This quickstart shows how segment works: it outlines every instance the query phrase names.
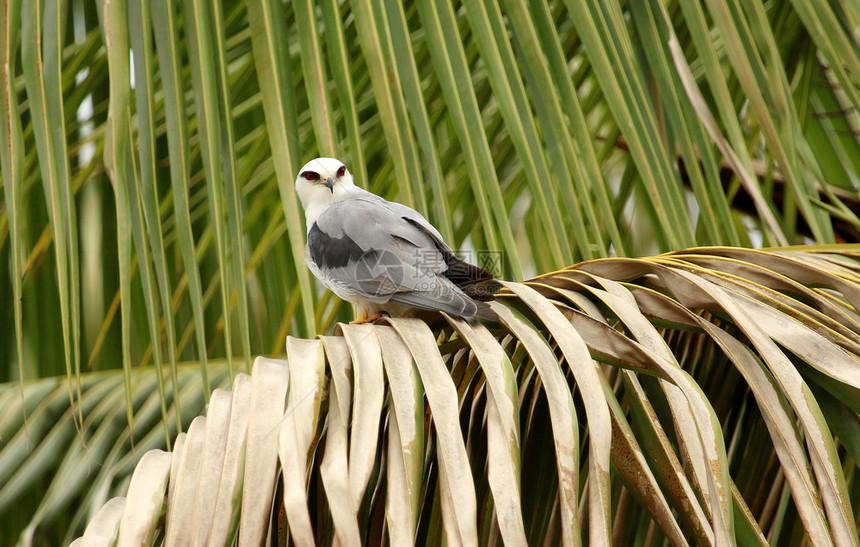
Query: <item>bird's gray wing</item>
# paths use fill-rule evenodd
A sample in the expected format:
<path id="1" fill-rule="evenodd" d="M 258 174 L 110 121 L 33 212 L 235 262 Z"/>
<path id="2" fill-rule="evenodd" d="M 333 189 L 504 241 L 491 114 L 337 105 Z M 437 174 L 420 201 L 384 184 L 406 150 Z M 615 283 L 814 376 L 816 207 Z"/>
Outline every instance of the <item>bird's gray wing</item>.
<path id="1" fill-rule="evenodd" d="M 452 249 L 445 243 L 440 233 L 419 213 L 410 208 L 398 203 L 387 202 L 393 212 L 431 238 L 437 249 L 444 259 L 447 267 L 443 273 L 444 277 L 450 281 L 473 300 L 484 301 L 494 300 L 494 295 L 501 287 L 491 272 L 484 268 L 473 264 L 456 255 Z"/>
<path id="2" fill-rule="evenodd" d="M 393 202 L 385 202 L 393 213 L 406 220 L 421 231 L 430 236 L 437 248 L 452 252 L 451 248 L 444 242 L 442 236 L 434 226 L 429 222 L 417 211 L 399 203 Z"/>
<path id="3" fill-rule="evenodd" d="M 478 310 L 478 305 L 455 285 L 441 274 L 448 269 L 443 251 L 439 248 L 435 236 L 439 233 L 417 213 L 399 204 L 393 204 L 370 194 L 333 203 L 323 212 L 308 233 L 308 252 L 321 280 L 338 294 L 345 294 L 378 303 L 384 303 L 390 300 L 419 308 L 445 311 L 458 316 L 473 317 Z M 415 223 L 413 215 L 405 216 L 403 209 L 410 211 L 433 231 Z"/>

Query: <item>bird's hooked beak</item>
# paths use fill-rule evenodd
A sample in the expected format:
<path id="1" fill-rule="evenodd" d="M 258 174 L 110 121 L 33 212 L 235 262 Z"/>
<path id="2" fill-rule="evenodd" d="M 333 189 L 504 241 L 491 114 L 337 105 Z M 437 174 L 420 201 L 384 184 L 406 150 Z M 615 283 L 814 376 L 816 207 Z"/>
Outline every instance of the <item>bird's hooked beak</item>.
<path id="1" fill-rule="evenodd" d="M 330 177 L 325 180 L 324 185 L 326 187 L 329 189 L 332 194 L 333 192 L 333 187 L 335 183 L 334 178 Z"/>

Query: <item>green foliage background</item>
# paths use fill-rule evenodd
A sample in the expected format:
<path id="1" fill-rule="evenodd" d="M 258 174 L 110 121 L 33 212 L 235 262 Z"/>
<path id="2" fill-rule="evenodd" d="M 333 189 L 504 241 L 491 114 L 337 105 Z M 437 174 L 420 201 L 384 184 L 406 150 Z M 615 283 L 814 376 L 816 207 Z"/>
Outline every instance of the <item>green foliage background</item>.
<path id="1" fill-rule="evenodd" d="M 759 246 L 858 242 L 860 166 L 860 7 L 853 0 L 562 1 L 438 2 L 299 0 L 93 2 L 89 0 L 0 0 L 0 381 L 27 384 L 39 378 L 66 376 L 76 405 L 87 381 L 113 381 L 121 418 L 129 420 L 137 407 L 131 371 L 154 368 L 159 417 L 176 425 L 158 430 L 165 447 L 208 397 L 209 387 L 249 368 L 254 354 L 282 355 L 287 333 L 309 337 L 351 317 L 351 308 L 321 291 L 303 264 L 304 224 L 292 187 L 297 168 L 310 158 L 325 154 L 345 160 L 360 186 L 421 210 L 455 248 L 504 251 L 498 274 L 514 281 L 590 258 L 645 255 L 700 245 Z M 51 475 L 0 489 L 0 516 L 26 523 Z M 196 384 L 200 399 L 181 409 L 169 393 L 186 380 Z M 176 363 L 195 362 L 194 380 Z M 85 421 L 84 403 L 68 411 Z"/>

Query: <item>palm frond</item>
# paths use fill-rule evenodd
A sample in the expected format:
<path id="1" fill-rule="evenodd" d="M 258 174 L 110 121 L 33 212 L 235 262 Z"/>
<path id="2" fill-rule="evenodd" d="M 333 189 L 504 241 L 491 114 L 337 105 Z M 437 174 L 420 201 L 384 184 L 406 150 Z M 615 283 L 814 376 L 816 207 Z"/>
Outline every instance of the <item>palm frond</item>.
<path id="1" fill-rule="evenodd" d="M 854 247 L 783 249 L 783 245 L 856 242 L 860 238 L 860 10 L 850 1 L 707 0 L 586 3 L 581 0 L 505 1 L 227 0 L 219 2 L 0 0 L 0 542 L 67 543 L 103 505 L 99 520 L 157 512 L 166 480 L 197 485 L 164 510 L 231 516 L 206 527 L 166 529 L 163 521 L 129 516 L 118 533 L 257 535 L 275 521 L 263 508 L 282 498 L 291 535 L 329 542 L 336 534 L 365 541 L 387 535 L 394 542 L 447 537 L 576 543 L 581 540 L 852 543 L 850 508 L 859 506 L 856 472 L 860 444 L 856 369 L 859 315 Z M 293 188 L 295 170 L 312 156 L 335 155 L 348 163 L 361 186 L 416 207 L 441 230 L 448 242 L 500 276 L 515 281 L 552 271 L 524 284 L 512 284 L 498 306 L 503 324 L 488 330 L 452 321 L 431 327 L 394 322 L 360 343 L 357 329 L 309 340 L 352 316 L 349 307 L 315 285 L 303 263 L 304 225 Z M 220 449 L 206 452 L 206 436 L 225 442 L 219 487 L 240 493 L 246 472 L 271 479 L 278 468 L 288 481 L 273 493 L 274 478 L 234 515 L 234 498 L 215 493 L 214 479 L 192 466 L 195 453 L 221 459 Z M 262 366 L 278 378 L 270 408 L 251 408 L 258 375 L 251 372 L 251 355 L 288 357 Z M 251 410 L 272 423 L 269 431 L 252 430 L 246 422 Z M 313 392 L 313 404 L 290 402 L 292 388 Z M 128 507 L 108 497 L 129 492 Z M 146 470 L 130 486 L 134 465 Z M 766 253 L 739 248 L 781 246 Z M 141 458 L 151 448 L 171 451 Z"/>
<path id="2" fill-rule="evenodd" d="M 141 428 L 134 456 L 106 465 L 92 484 L 69 483 L 68 472 L 57 473 L 25 535 L 63 516 L 57 509 L 77 495 L 86 499 L 88 526 L 85 535 L 132 538 L 134 542 L 258 542 L 269 535 L 318 542 L 438 541 L 577 544 L 583 541 L 630 544 L 666 539 L 673 544 L 776 543 L 796 533 L 785 524 L 797 519 L 812 543 L 856 544 L 857 444 L 853 435 L 860 422 L 860 249 L 803 247 L 757 251 L 728 248 L 698 248 L 641 259 L 594 260 L 522 283 L 510 283 L 494 307 L 501 320 L 497 327 L 447 319 L 432 329 L 421 319 L 389 319 L 386 325 L 340 325 L 336 334 L 312 339 L 287 338 L 287 360 L 257 359 L 251 375 L 238 374 L 230 391 L 215 389 L 205 416 L 194 419 L 170 452 L 144 450 L 161 436 Z M 45 453 L 52 437 L 41 432 L 49 406 L 66 415 L 54 428 L 64 428 L 71 453 L 64 462 L 9 466 L 19 449 L 3 451 L 0 468 L 6 470 L 0 500 L 8 500 L 52 465 L 80 464 L 68 400 L 44 393 L 63 393 L 60 380 L 28 388 L 26 401 L 49 401 L 27 411 L 34 438 L 46 438 L 31 454 Z M 83 384 L 87 421 L 83 433 L 94 458 L 111 461 L 130 433 L 115 403 L 122 395 L 95 376 Z M 135 402 L 137 427 L 155 427 L 157 413 L 154 388 L 140 387 L 150 403 Z M 0 393 L 4 414 L 17 403 L 18 390 L 11 384 Z M 114 445 L 101 439 L 107 422 L 123 431 Z M 27 434 L 22 427 L 9 446 L 26 446 Z M 180 378 L 195 384 L 193 370 L 184 368 Z M 184 409 L 200 407 L 200 393 Z M 4 433 L 22 425 L 6 421 Z"/>
<path id="3" fill-rule="evenodd" d="M 653 1 L 595 7 L 586 2 L 504 2 L 498 6 L 341 2 L 290 4 L 272 0 L 228 1 L 215 8 L 142 0 L 120 5 L 3 1 L 2 84 L 0 251 L 11 263 L 0 299 L 14 311 L 0 337 L 5 362 L 27 353 L 46 375 L 154 361 L 170 367 L 178 360 L 234 359 L 246 371 L 250 355 L 268 352 L 286 331 L 308 336 L 348 317 L 348 309 L 318 294 L 304 266 L 301 213 L 292 186 L 295 169 L 314 154 L 336 154 L 349 162 L 365 187 L 416 206 L 458 247 L 498 254 L 498 274 L 513 280 L 593 257 L 646 255 L 696 244 L 741 245 L 852 241 L 860 231 L 856 210 L 858 159 L 857 48 L 850 32 L 852 11 L 827 4 L 710 2 L 703 4 Z M 41 313 L 35 294 L 60 310 L 55 321 L 26 319 Z M 39 345 L 36 327 L 59 346 Z M 14 377 L 36 375 L 21 368 Z"/>

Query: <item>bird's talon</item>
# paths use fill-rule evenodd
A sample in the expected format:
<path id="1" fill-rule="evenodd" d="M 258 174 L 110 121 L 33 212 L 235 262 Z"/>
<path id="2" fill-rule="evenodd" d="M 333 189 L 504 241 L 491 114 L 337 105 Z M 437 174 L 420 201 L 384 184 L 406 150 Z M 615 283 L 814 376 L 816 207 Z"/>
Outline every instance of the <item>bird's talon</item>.
<path id="1" fill-rule="evenodd" d="M 384 317 L 388 316 L 386 313 L 377 311 L 371 314 L 367 314 L 363 309 L 354 320 L 349 323 L 352 324 L 365 324 L 372 323 Z"/>

